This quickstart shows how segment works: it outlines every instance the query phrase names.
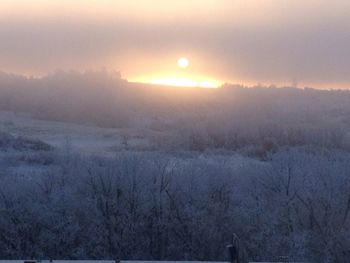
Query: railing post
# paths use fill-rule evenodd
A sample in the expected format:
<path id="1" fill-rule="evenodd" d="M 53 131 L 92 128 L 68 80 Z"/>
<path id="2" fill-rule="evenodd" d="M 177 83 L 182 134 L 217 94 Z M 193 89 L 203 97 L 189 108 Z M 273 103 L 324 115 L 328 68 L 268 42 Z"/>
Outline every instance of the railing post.
<path id="1" fill-rule="evenodd" d="M 234 233 L 233 232 L 232 239 L 232 243 L 227 246 L 228 251 L 229 253 L 230 259 L 230 263 L 241 263 L 240 260 L 240 244 L 238 236 Z"/>

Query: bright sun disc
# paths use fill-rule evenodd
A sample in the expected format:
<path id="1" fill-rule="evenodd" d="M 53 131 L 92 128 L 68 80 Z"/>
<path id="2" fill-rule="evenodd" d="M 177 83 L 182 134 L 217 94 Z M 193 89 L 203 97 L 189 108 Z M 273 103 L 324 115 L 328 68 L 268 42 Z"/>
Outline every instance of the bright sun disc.
<path id="1" fill-rule="evenodd" d="M 183 68 L 187 68 L 189 65 L 189 60 L 187 58 L 183 57 L 179 59 L 178 59 L 177 63 L 178 67 Z"/>

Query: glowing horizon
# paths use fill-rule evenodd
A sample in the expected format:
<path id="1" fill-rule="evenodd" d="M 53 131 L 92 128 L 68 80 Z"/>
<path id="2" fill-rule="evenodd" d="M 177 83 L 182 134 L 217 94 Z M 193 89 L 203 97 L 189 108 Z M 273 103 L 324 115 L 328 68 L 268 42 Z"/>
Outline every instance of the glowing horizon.
<path id="1" fill-rule="evenodd" d="M 183 75 L 159 74 L 161 75 L 139 76 L 141 77 L 131 78 L 127 81 L 149 84 L 162 85 L 168 86 L 179 87 L 186 87 L 193 88 L 197 87 L 206 88 L 217 88 L 223 84 L 223 82 L 217 80 L 202 76 L 193 76 L 185 74 Z"/>
<path id="2" fill-rule="evenodd" d="M 350 1 L 336 0 L 330 2 L 322 0 L 290 0 L 282 2 L 278 0 L 207 0 L 179 1 L 155 0 L 151 2 L 144 0 L 127 1 L 119 0 L 32 0 L 2 0 L 0 7 L 0 71 L 31 75 L 44 75 L 57 69 L 70 70 L 97 69 L 103 67 L 121 72 L 123 77 L 132 81 L 143 76 L 143 82 L 161 82 L 187 85 L 212 86 L 225 82 L 282 84 L 298 82 L 300 86 L 334 87 L 350 87 L 350 76 L 347 69 L 350 68 L 350 55 L 348 48 L 350 41 L 346 36 L 350 34 Z M 180 75 L 174 61 L 182 57 L 189 58 L 190 65 L 188 74 Z"/>
<path id="3" fill-rule="evenodd" d="M 193 79 L 183 78 L 165 78 L 163 79 L 159 79 L 153 80 L 149 82 L 144 82 L 142 83 L 147 83 L 159 85 L 173 86 L 176 87 L 189 87 L 196 88 L 194 87 L 207 88 L 217 88 L 220 86 L 216 84 L 215 85 L 214 81 L 207 80 L 203 80 L 197 81 Z"/>

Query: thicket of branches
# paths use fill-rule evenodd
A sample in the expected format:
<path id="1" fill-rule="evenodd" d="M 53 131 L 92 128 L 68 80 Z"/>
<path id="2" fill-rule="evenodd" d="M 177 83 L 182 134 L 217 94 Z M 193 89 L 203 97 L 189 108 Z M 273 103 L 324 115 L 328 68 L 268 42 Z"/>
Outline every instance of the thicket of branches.
<path id="1" fill-rule="evenodd" d="M 84 157 L 65 151 L 44 154 L 51 160 L 43 164 L 50 168 L 45 172 L 17 173 L 10 172 L 10 163 L 17 166 L 22 162 L 41 163 L 42 155 L 27 154 L 33 158 L 16 157 L 10 162 L 2 163 L 0 191 L 0 258 L 111 259 L 225 260 L 227 253 L 225 246 L 231 239 L 231 233 L 236 233 L 240 238 L 245 259 L 263 260 L 286 256 L 302 261 L 329 262 L 347 262 L 350 243 L 350 175 L 350 157 L 348 153 L 307 148 L 295 148 L 282 150 L 268 157 L 268 161 L 262 162 L 236 156 L 190 155 L 177 157 L 163 153 L 145 153 L 121 152 L 114 158 Z"/>
<path id="2" fill-rule="evenodd" d="M 126 259 L 217 260 L 226 259 L 225 245 L 230 241 L 233 231 L 240 237 L 244 251 L 243 258 L 253 260 L 265 260 L 280 256 L 289 256 L 297 261 L 346 263 L 349 257 L 350 237 L 350 166 L 350 91 L 320 91 L 309 89 L 225 86 L 220 89 L 185 89 L 132 84 L 121 79 L 119 75 L 103 71 L 82 73 L 58 73 L 39 79 L 29 79 L 7 74 L 0 75 L 0 110 L 27 112 L 38 118 L 85 123 L 108 127 L 128 127 L 155 131 L 153 151 L 136 152 L 128 151 L 116 153 L 116 158 L 98 157 L 83 157 L 73 153 L 69 147 L 60 151 L 40 142 L 0 133 L 0 258 L 15 258 L 96 259 L 101 258 Z"/>

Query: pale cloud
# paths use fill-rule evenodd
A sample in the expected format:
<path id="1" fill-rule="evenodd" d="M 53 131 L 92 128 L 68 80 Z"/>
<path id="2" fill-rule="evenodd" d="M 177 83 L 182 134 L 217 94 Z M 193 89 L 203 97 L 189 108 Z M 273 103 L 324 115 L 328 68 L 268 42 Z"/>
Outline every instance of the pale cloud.
<path id="1" fill-rule="evenodd" d="M 172 63 L 173 56 L 186 54 L 201 62 L 197 69 L 218 78 L 230 81 L 255 82 L 281 82 L 296 79 L 304 83 L 326 84 L 337 83 L 350 84 L 350 77 L 347 70 L 350 66 L 350 2 L 338 0 L 334 1 L 313 0 L 307 1 L 293 0 L 265 0 L 229 1 L 225 0 L 161 1 L 108 1 L 78 0 L 44 1 L 6 0 L 0 6 L 0 69 L 7 71 L 41 73 L 60 68 L 75 68 L 80 69 L 103 66 L 112 67 L 125 72 L 125 77 L 133 77 L 138 74 L 144 74 L 146 70 L 156 71 L 163 64 Z M 139 63 L 143 58 L 145 63 Z"/>

